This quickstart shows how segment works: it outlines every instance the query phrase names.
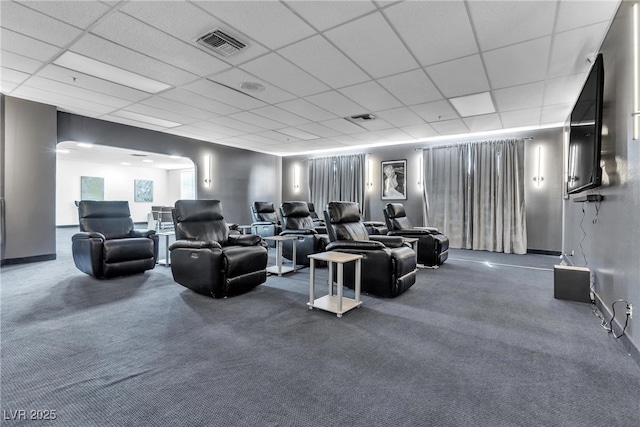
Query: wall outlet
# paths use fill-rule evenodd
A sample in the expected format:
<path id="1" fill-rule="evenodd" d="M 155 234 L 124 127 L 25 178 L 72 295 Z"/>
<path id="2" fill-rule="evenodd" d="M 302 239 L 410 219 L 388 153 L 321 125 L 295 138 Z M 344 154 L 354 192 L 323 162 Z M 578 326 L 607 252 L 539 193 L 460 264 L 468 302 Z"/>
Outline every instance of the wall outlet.
<path id="1" fill-rule="evenodd" d="M 628 303 L 627 306 L 626 314 L 628 315 L 630 319 L 632 319 L 632 315 L 633 309 L 632 304 Z"/>

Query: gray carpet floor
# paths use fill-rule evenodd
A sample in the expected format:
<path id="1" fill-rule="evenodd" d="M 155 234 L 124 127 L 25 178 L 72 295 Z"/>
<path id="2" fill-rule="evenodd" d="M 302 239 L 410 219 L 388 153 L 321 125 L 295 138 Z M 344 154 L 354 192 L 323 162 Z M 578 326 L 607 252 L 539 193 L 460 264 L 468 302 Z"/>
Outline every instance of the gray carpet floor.
<path id="1" fill-rule="evenodd" d="M 71 229 L 58 229 L 58 260 L 5 267 L 0 270 L 1 350 L 1 425 L 78 426 L 640 426 L 640 369 L 618 341 L 610 338 L 588 304 L 553 299 L 553 265 L 558 258 L 544 255 L 514 255 L 452 250 L 448 261 L 440 269 L 419 269 L 417 284 L 395 300 L 363 295 L 363 306 L 339 318 L 327 312 L 307 309 L 309 268 L 280 277 L 270 276 L 267 282 L 249 293 L 226 299 L 205 298 L 173 282 L 169 268 L 160 266 L 144 274 L 100 282 L 75 269 L 70 252 Z M 55 413 L 55 421 L 16 420 L 24 409 L 26 417 Z M 327 276 L 327 268 L 320 269 L 318 281 Z"/>

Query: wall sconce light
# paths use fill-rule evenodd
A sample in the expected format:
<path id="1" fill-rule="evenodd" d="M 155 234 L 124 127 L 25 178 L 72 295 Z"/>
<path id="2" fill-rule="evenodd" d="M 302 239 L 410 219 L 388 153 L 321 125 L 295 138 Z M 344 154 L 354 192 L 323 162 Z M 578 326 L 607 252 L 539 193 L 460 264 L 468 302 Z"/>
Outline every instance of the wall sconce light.
<path id="1" fill-rule="evenodd" d="M 205 155 L 204 182 L 207 187 L 210 187 L 212 183 L 211 170 L 212 172 L 212 158 L 210 155 L 206 156 Z"/>
<path id="2" fill-rule="evenodd" d="M 373 173 L 373 169 L 372 160 L 369 159 L 367 163 L 367 171 L 366 186 L 368 191 L 372 191 L 373 187 L 373 181 L 372 177 Z"/>
<path id="3" fill-rule="evenodd" d="M 295 165 L 293 167 L 293 189 L 295 193 L 299 192 L 300 188 L 300 170 L 299 166 Z"/>
<path id="4" fill-rule="evenodd" d="M 533 177 L 533 180 L 537 183 L 537 187 L 541 187 L 541 183 L 544 179 L 545 178 L 541 176 L 541 151 L 542 147 L 540 146 L 538 147 L 537 160 L 537 175 Z"/>
<path id="5" fill-rule="evenodd" d="M 640 137 L 640 72 L 640 17 L 639 4 L 635 3 L 632 7 L 633 21 L 633 47 L 634 51 L 633 53 L 634 91 L 634 97 L 633 104 L 634 111 L 632 112 L 633 128 L 633 140 L 638 140 Z"/>
<path id="6" fill-rule="evenodd" d="M 419 161 L 418 170 L 419 176 L 418 178 L 417 185 L 419 189 L 422 189 L 424 176 L 424 172 L 423 157 L 421 153 L 418 157 L 418 163 Z"/>

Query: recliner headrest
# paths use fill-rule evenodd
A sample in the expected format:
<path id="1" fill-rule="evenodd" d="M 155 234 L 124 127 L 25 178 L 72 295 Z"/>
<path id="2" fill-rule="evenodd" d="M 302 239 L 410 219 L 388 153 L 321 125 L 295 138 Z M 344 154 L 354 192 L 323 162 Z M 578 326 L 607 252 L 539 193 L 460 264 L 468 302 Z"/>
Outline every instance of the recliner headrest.
<path id="1" fill-rule="evenodd" d="M 79 218 L 125 218 L 130 217 L 130 211 L 128 201 L 90 201 L 86 200 L 84 201 L 80 201 L 78 205 Z"/>
<path id="2" fill-rule="evenodd" d="M 360 222 L 360 212 L 358 203 L 354 202 L 335 201 L 327 203 L 327 211 L 329 215 L 330 222 L 333 224 L 353 222 Z"/>
<path id="3" fill-rule="evenodd" d="M 310 214 L 308 207 L 307 202 L 301 201 L 290 201 L 288 202 L 283 202 L 281 206 L 281 212 L 282 216 L 287 217 L 308 217 Z"/>
<path id="4" fill-rule="evenodd" d="M 404 217 L 406 216 L 406 212 L 404 207 L 402 203 L 388 203 L 386 206 L 387 212 L 390 218 L 395 218 Z"/>
<path id="5" fill-rule="evenodd" d="M 224 219 L 221 204 L 219 200 L 178 200 L 175 203 L 174 217 L 177 223 L 184 222 L 205 221 L 222 220 Z"/>
<path id="6" fill-rule="evenodd" d="M 254 208 L 256 213 L 271 213 L 275 212 L 275 208 L 273 203 L 271 202 L 254 202 Z"/>

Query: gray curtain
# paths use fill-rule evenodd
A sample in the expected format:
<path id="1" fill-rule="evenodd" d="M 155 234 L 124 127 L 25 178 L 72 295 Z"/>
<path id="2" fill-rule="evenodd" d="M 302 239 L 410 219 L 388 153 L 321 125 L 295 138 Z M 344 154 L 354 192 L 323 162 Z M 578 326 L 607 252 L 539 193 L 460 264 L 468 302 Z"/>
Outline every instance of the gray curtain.
<path id="1" fill-rule="evenodd" d="M 309 179 L 310 197 L 318 212 L 323 211 L 329 201 L 351 201 L 359 203 L 361 210 L 365 208 L 364 201 L 365 191 L 364 187 L 365 175 L 365 154 L 358 154 L 354 155 L 334 156 L 329 157 L 309 159 Z"/>
<path id="2" fill-rule="evenodd" d="M 527 249 L 523 175 L 524 161 L 524 139 L 481 142 L 431 147 L 423 150 L 424 174 L 423 180 L 424 216 L 426 225 L 438 227 L 450 240 L 450 247 L 499 252 L 525 254 Z"/>

